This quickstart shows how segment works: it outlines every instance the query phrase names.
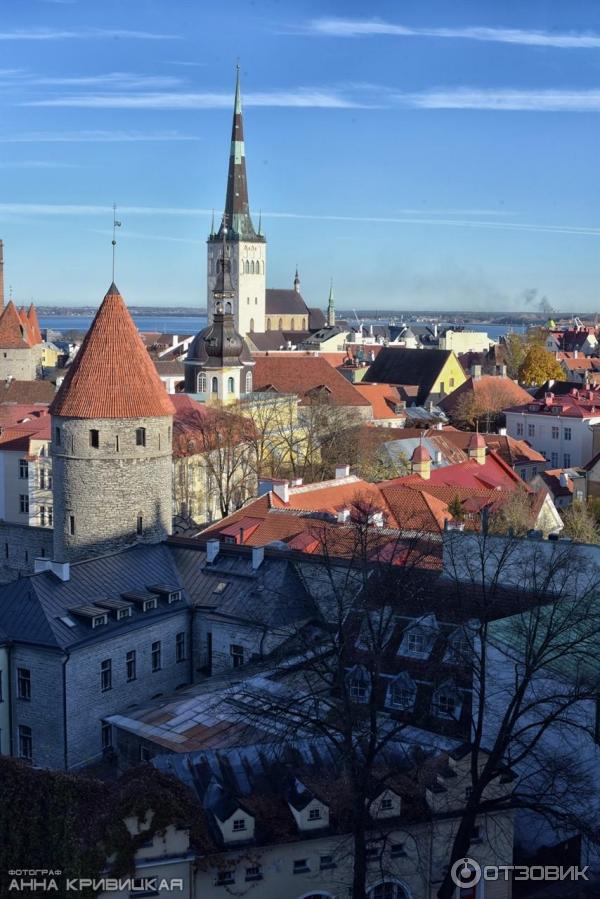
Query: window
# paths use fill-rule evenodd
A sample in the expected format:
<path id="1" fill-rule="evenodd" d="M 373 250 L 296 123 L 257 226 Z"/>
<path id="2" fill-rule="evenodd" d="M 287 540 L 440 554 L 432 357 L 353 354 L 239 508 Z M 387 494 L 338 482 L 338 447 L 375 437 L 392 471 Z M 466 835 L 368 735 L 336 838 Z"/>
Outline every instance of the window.
<path id="1" fill-rule="evenodd" d="M 321 809 L 317 807 L 314 807 L 309 810 L 309 820 L 312 821 L 321 820 Z"/>
<path id="2" fill-rule="evenodd" d="M 29 475 L 29 467 L 27 459 L 19 459 L 19 479 L 28 479 Z"/>
<path id="3" fill-rule="evenodd" d="M 44 527 L 46 524 L 46 507 L 42 505 L 41 504 L 39 513 L 40 517 L 40 526 Z"/>
<path id="4" fill-rule="evenodd" d="M 290 327 L 291 331 L 295 330 L 295 322 L 294 318 L 291 318 Z"/>
<path id="5" fill-rule="evenodd" d="M 40 489 L 46 489 L 46 469 L 42 466 L 39 471 L 39 485 Z"/>
<path id="6" fill-rule="evenodd" d="M 268 317 L 266 323 L 266 330 L 269 331 L 271 330 L 271 321 L 270 317 Z"/>
<path id="7" fill-rule="evenodd" d="M 207 378 L 205 372 L 199 372 L 197 379 L 197 392 L 201 393 L 205 393 L 207 388 Z"/>
<path id="8" fill-rule="evenodd" d="M 390 854 L 392 858 L 396 858 L 405 856 L 406 852 L 404 843 L 392 843 L 390 849 Z"/>
<path id="9" fill-rule="evenodd" d="M 559 463 L 559 457 L 558 452 L 552 452 L 551 455 L 551 464 L 552 468 L 557 468 Z"/>
<path id="10" fill-rule="evenodd" d="M 112 688 L 112 659 L 106 659 L 101 662 L 101 691 L 106 692 Z"/>
<path id="11" fill-rule="evenodd" d="M 186 657 L 186 636 L 184 632 L 180 632 L 176 634 L 176 661 L 177 663 L 185 661 Z"/>
<path id="12" fill-rule="evenodd" d="M 119 452 L 120 447 L 119 444 L 119 435 L 116 435 L 115 438 L 115 448 L 116 452 Z"/>
<path id="13" fill-rule="evenodd" d="M 437 693 L 435 700 L 435 706 L 437 713 L 445 717 L 455 717 L 457 702 L 455 695 L 447 691 Z"/>
<path id="14" fill-rule="evenodd" d="M 565 441 L 570 441 L 572 438 L 572 431 L 571 427 L 565 427 L 563 430 L 563 437 Z"/>
<path id="15" fill-rule="evenodd" d="M 228 392 L 230 395 L 235 393 L 235 385 L 234 378 L 229 376 L 228 381 Z"/>
<path id="16" fill-rule="evenodd" d="M 326 870 L 336 868 L 336 864 L 332 855 L 321 855 L 320 858 L 320 870 Z"/>
<path id="17" fill-rule="evenodd" d="M 29 496 L 26 494 L 22 494 L 19 498 L 20 508 L 20 512 L 24 514 L 29 514 Z"/>
<path id="18" fill-rule="evenodd" d="M 110 724 L 106 722 L 101 722 L 101 742 L 102 750 L 105 751 L 112 748 L 112 728 Z"/>
<path id="19" fill-rule="evenodd" d="M 283 320 L 281 317 L 278 322 L 278 330 L 283 330 Z"/>
<path id="20" fill-rule="evenodd" d="M 421 654 L 425 652 L 427 647 L 427 640 L 423 634 L 416 632 L 410 632 L 407 637 L 407 650 L 409 654 Z"/>
<path id="21" fill-rule="evenodd" d="M 48 521 L 48 526 L 52 527 L 53 525 L 53 509 L 52 505 L 47 507 Z"/>
<path id="22" fill-rule="evenodd" d="M 126 678 L 128 682 L 130 682 L 136 679 L 136 651 L 132 650 L 127 652 L 126 657 Z"/>
<path id="23" fill-rule="evenodd" d="M 143 427 L 141 427 L 136 429 L 135 435 L 136 439 L 136 445 L 144 447 L 146 446 L 146 429 Z"/>
<path id="24" fill-rule="evenodd" d="M 262 879 L 262 871 L 260 866 L 256 865 L 254 866 L 246 868 L 245 881 L 257 881 Z"/>
<path id="25" fill-rule="evenodd" d="M 161 670 L 161 641 L 152 642 L 151 658 L 152 672 L 156 672 Z"/>
<path id="26" fill-rule="evenodd" d="M 253 333 L 254 331 L 254 318 L 251 318 L 250 320 L 250 324 L 249 329 L 250 333 Z"/>
<path id="27" fill-rule="evenodd" d="M 17 668 L 17 694 L 19 699 L 30 701 L 31 699 L 31 673 L 29 669 L 23 668 Z"/>
<path id="28" fill-rule="evenodd" d="M 213 377 L 211 383 L 211 392 L 215 394 L 219 393 L 218 392 L 218 381 L 217 377 Z"/>
<path id="29" fill-rule="evenodd" d="M 157 608 L 157 598 L 152 598 L 143 601 L 143 606 L 142 604 L 143 613 Z"/>
<path id="30" fill-rule="evenodd" d="M 252 372 L 248 371 L 246 374 L 245 379 L 245 392 L 247 393 L 251 393 L 252 391 Z"/>
<path id="31" fill-rule="evenodd" d="M 131 608 L 129 607 L 118 609 L 117 614 L 117 620 L 123 620 L 126 618 L 131 617 Z"/>
<path id="32" fill-rule="evenodd" d="M 244 650 L 243 646 L 235 644 L 230 644 L 230 653 L 232 661 L 232 667 L 234 668 L 241 667 L 244 663 Z"/>
<path id="33" fill-rule="evenodd" d="M 95 448 L 99 448 L 99 431 L 96 429 L 90 429 L 89 434 L 89 443 L 90 447 Z"/>
<path id="34" fill-rule="evenodd" d="M 241 832 L 246 830 L 246 820 L 243 818 L 238 818 L 233 820 L 232 828 L 233 832 Z"/>
<path id="35" fill-rule="evenodd" d="M 227 885 L 235 883 L 235 876 L 234 871 L 230 870 L 221 870 L 217 872 L 215 883 L 217 885 Z"/>
<path id="36" fill-rule="evenodd" d="M 377 846 L 367 846 L 365 852 L 367 862 L 372 862 L 380 859 L 381 855 L 381 847 Z"/>
<path id="37" fill-rule="evenodd" d="M 482 841 L 481 828 L 478 826 L 474 826 L 471 833 L 471 844 L 476 843 L 481 843 Z"/>
<path id="38" fill-rule="evenodd" d="M 454 388 L 455 384 L 455 380 L 454 378 L 450 378 L 449 381 L 449 386 L 451 389 Z"/>
<path id="39" fill-rule="evenodd" d="M 389 704 L 400 709 L 409 709 L 413 706 L 415 695 L 415 691 L 408 684 L 400 682 L 393 682 L 390 687 L 389 692 Z"/>
<path id="40" fill-rule="evenodd" d="M 103 615 L 98 615 L 92 618 L 92 626 L 93 628 L 107 624 L 108 620 L 108 614 L 101 614 Z"/>
<path id="41" fill-rule="evenodd" d="M 55 444 L 58 446 L 62 445 L 61 444 L 61 431 L 59 426 L 55 427 Z"/>
<path id="42" fill-rule="evenodd" d="M 136 520 L 136 533 L 138 536 L 142 536 L 144 532 L 143 521 L 143 516 L 139 513 Z"/>
<path id="43" fill-rule="evenodd" d="M 367 681 L 358 676 L 351 677 L 348 682 L 349 695 L 352 700 L 356 702 L 363 703 L 367 702 L 370 694 L 369 686 Z"/>
<path id="44" fill-rule="evenodd" d="M 389 797 L 381 799 L 380 808 L 383 811 L 391 811 L 393 808 L 393 800 Z"/>
<path id="45" fill-rule="evenodd" d="M 19 747 L 19 757 L 28 760 L 32 760 L 32 732 L 30 727 L 21 725 L 18 729 Z"/>
<path id="46" fill-rule="evenodd" d="M 563 467 L 568 469 L 571 465 L 571 457 L 569 453 L 564 453 L 563 458 Z"/>
<path id="47" fill-rule="evenodd" d="M 535 425 L 533 424 L 529 424 L 527 429 L 529 438 L 530 437 L 534 437 L 535 435 Z"/>
<path id="48" fill-rule="evenodd" d="M 559 433 L 560 435 L 559 427 L 557 426 L 552 426 L 551 431 L 551 432 L 552 439 L 559 439 Z"/>
<path id="49" fill-rule="evenodd" d="M 153 757 L 151 752 L 149 748 L 145 746 L 140 746 L 140 751 L 139 753 L 141 762 L 149 762 Z"/>
<path id="50" fill-rule="evenodd" d="M 310 870 L 307 858 L 294 860 L 293 865 L 293 872 L 294 874 L 306 872 Z"/>
<path id="51" fill-rule="evenodd" d="M 524 427 L 522 422 L 518 422 L 516 426 L 516 431 L 517 437 L 523 436 L 524 432 Z"/>

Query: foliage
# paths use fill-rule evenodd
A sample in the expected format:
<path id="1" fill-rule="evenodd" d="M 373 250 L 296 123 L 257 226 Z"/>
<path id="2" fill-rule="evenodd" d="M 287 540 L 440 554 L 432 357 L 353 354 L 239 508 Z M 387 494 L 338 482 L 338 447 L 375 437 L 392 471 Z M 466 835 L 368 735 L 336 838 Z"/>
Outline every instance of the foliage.
<path id="1" fill-rule="evenodd" d="M 504 356 L 507 367 L 507 374 L 512 380 L 519 378 L 519 370 L 529 350 L 533 347 L 545 347 L 546 330 L 538 328 L 532 328 L 525 334 L 520 334 L 515 332 L 511 332 L 506 335 L 504 339 Z"/>
<path id="2" fill-rule="evenodd" d="M 490 517 L 489 524 L 490 532 L 496 534 L 505 534 L 510 533 L 516 537 L 525 535 L 533 527 L 531 504 L 531 496 L 524 487 L 512 492 L 507 498 L 494 512 Z"/>
<path id="3" fill-rule="evenodd" d="M 528 350 L 522 363 L 519 368 L 519 381 L 529 386 L 540 386 L 550 379 L 559 380 L 565 380 L 566 378 L 564 371 L 552 353 L 542 347 L 535 345 Z"/>
<path id="4" fill-rule="evenodd" d="M 575 500 L 564 512 L 562 516 L 564 525 L 563 535 L 572 539 L 578 542 L 594 544 L 600 543 L 600 530 L 596 519 L 592 510 L 582 501 Z"/>
<path id="5" fill-rule="evenodd" d="M 504 423 L 503 411 L 514 404 L 514 394 L 504 379 L 498 377 L 486 380 L 485 395 L 479 394 L 474 390 L 462 392 L 450 414 L 454 424 L 460 428 L 473 430 L 477 428 L 486 432 L 494 430 Z"/>
<path id="6" fill-rule="evenodd" d="M 7 886 L 3 881 L 9 870 L 18 867 L 32 869 L 61 870 L 68 878 L 99 877 L 108 859 L 112 859 L 112 874 L 121 875 L 134 871 L 134 857 L 142 842 L 165 830 L 168 825 L 192 828 L 192 837 L 201 847 L 206 845 L 206 837 L 198 828 L 199 813 L 194 798 L 182 784 L 147 765 L 138 766 L 110 784 L 86 776 L 36 769 L 14 759 L 0 758 L 0 895 L 7 895 Z M 123 822 L 126 816 L 134 816 L 148 824 L 148 829 L 135 836 L 130 834 Z M 87 899 L 95 894 L 88 890 L 77 894 Z M 63 891 L 52 895 L 63 896 Z"/>
<path id="7" fill-rule="evenodd" d="M 448 505 L 448 511 L 452 516 L 453 520 L 457 521 L 461 521 L 464 517 L 464 512 L 461 500 L 459 496 L 455 495 Z"/>

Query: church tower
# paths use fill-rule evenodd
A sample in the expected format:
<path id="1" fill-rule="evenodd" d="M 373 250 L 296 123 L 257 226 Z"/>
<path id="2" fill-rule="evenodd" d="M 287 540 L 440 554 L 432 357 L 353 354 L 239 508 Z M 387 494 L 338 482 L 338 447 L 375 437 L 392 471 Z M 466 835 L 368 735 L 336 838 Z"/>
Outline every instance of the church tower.
<path id="1" fill-rule="evenodd" d="M 227 239 L 228 263 L 233 289 L 232 308 L 235 330 L 244 337 L 248 333 L 265 331 L 266 245 L 266 240 L 259 230 L 255 231 L 250 212 L 245 160 L 239 66 L 238 65 L 235 93 L 234 110 L 225 208 L 219 232 L 211 231 L 208 241 L 207 264 L 207 297 L 208 323 L 212 324 L 215 307 L 214 297 L 221 258 L 224 231 Z"/>
<path id="2" fill-rule="evenodd" d="M 54 510 L 54 559 L 59 562 L 73 561 L 111 552 L 137 542 L 156 543 L 171 533 L 172 511 L 171 483 L 173 406 L 118 290 L 112 283 L 77 354 L 51 406 Z"/>

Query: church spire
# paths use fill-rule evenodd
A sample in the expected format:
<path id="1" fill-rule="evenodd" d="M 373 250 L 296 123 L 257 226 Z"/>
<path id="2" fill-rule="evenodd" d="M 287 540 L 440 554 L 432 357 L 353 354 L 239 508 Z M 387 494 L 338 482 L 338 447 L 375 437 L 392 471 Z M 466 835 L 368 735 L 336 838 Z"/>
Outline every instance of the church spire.
<path id="1" fill-rule="evenodd" d="M 295 274 L 293 284 L 294 290 L 299 293 L 300 291 L 300 279 L 297 265 L 296 267 Z"/>
<path id="2" fill-rule="evenodd" d="M 226 220 L 228 227 L 228 237 L 236 239 L 256 239 L 257 235 L 250 216 L 245 159 L 241 94 L 240 83 L 240 70 L 238 64 L 237 70 L 231 143 L 225 210 L 225 214 L 219 234 L 220 238 Z"/>
<path id="3" fill-rule="evenodd" d="M 330 285 L 330 289 L 328 301 L 327 316 L 327 324 L 331 327 L 335 326 L 335 305 L 333 287 L 333 279 L 331 279 Z"/>

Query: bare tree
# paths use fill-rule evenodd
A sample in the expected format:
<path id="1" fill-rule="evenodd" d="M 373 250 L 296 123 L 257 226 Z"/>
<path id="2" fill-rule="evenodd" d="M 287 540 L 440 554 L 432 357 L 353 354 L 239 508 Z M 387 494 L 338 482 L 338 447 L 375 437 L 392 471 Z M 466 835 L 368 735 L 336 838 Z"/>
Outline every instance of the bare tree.
<path id="1" fill-rule="evenodd" d="M 244 501 L 256 493 L 256 477 L 252 454 L 253 427 L 251 421 L 226 408 L 215 407 L 207 417 L 201 421 L 198 427 L 198 437 L 205 459 L 207 478 L 207 493 L 218 498 L 219 507 L 222 517 L 226 516 L 242 505 Z"/>

